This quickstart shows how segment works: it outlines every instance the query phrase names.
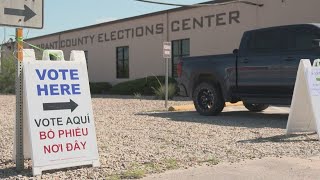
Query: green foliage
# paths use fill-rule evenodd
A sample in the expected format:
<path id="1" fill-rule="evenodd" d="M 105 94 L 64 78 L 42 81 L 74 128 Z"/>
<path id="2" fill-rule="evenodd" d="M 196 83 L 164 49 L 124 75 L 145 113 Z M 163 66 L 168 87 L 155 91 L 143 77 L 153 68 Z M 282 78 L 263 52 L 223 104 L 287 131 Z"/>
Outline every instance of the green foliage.
<path id="1" fill-rule="evenodd" d="M 142 95 L 139 93 L 134 93 L 134 97 L 137 99 L 140 99 L 141 101 Z"/>
<path id="2" fill-rule="evenodd" d="M 160 164 L 159 164 L 155 162 L 148 162 L 144 164 L 146 170 L 149 174 L 149 172 L 154 173 L 159 173 L 163 172 L 163 170 Z"/>
<path id="3" fill-rule="evenodd" d="M 154 90 L 155 95 L 157 99 L 159 99 L 164 100 L 165 98 L 166 90 L 165 85 L 161 85 L 161 86 L 156 89 L 157 88 L 153 88 Z M 171 83 L 169 84 L 168 85 L 168 99 L 173 99 L 173 98 L 176 93 L 176 85 Z"/>
<path id="4" fill-rule="evenodd" d="M 108 176 L 104 179 L 109 180 L 121 180 L 121 179 L 120 175 L 117 175 L 116 174 Z"/>
<path id="5" fill-rule="evenodd" d="M 111 94 L 125 95 L 129 95 L 138 94 L 136 93 L 143 95 L 154 95 L 154 89 L 158 89 L 165 81 L 165 77 L 163 76 L 149 76 L 149 77 L 138 79 L 121 83 L 118 84 L 112 87 L 110 91 Z M 175 79 L 171 78 L 169 78 L 169 83 L 176 84 L 176 83 Z"/>
<path id="6" fill-rule="evenodd" d="M 112 87 L 112 85 L 106 82 L 93 82 L 95 83 L 90 83 L 90 88 L 91 94 L 106 94 Z"/>
<path id="7" fill-rule="evenodd" d="M 219 161 L 217 158 L 213 157 L 210 158 L 202 161 L 199 161 L 199 163 L 207 163 L 211 165 L 216 165 L 220 162 Z"/>
<path id="8" fill-rule="evenodd" d="M 131 167 L 120 175 L 121 179 L 139 179 L 144 177 L 146 173 L 146 170 L 141 166 L 137 163 L 133 163 L 129 166 Z"/>
<path id="9" fill-rule="evenodd" d="M 120 179 L 139 179 L 144 177 L 146 173 L 145 170 L 141 169 L 133 169 L 126 171 L 123 173 L 122 173 L 120 177 L 122 178 Z"/>
<path id="10" fill-rule="evenodd" d="M 2 71 L 0 74 L 0 93 L 9 94 L 14 94 L 15 92 L 15 60 L 13 59 L 3 59 L 1 65 Z"/>
<path id="11" fill-rule="evenodd" d="M 179 168 L 179 164 L 178 164 L 177 160 L 173 159 L 168 159 L 165 161 L 165 165 L 167 170 L 171 170 L 178 169 Z"/>

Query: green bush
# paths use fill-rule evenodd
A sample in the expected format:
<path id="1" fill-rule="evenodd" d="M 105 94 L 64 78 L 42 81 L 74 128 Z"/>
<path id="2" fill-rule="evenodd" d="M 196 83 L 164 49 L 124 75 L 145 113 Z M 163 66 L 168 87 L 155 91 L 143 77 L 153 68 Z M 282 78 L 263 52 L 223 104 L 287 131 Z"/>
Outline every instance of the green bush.
<path id="1" fill-rule="evenodd" d="M 154 95 L 154 89 L 158 89 L 165 81 L 165 77 L 163 76 L 149 76 L 149 77 L 138 79 L 121 83 L 118 84 L 112 87 L 110 91 L 111 94 L 126 95 L 132 95 L 136 93 L 138 93 L 142 95 Z M 177 84 L 176 83 L 175 79 L 171 78 L 169 78 L 169 83 L 173 84 Z M 160 82 L 162 84 L 159 84 L 159 80 Z"/>
<path id="2" fill-rule="evenodd" d="M 112 85 L 106 82 L 94 82 L 90 83 L 90 88 L 91 94 L 106 94 L 112 87 Z"/>
<path id="3" fill-rule="evenodd" d="M 15 92 L 15 60 L 13 59 L 3 59 L 1 65 L 2 71 L 0 74 L 0 93 L 9 94 L 14 94 Z"/>

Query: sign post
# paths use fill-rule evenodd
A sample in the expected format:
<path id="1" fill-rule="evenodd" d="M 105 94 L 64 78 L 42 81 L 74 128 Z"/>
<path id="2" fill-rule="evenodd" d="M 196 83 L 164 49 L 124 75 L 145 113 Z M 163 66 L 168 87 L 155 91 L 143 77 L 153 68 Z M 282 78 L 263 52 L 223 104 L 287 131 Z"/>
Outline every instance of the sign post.
<path id="1" fill-rule="evenodd" d="M 18 60 L 16 63 L 16 90 L 15 88 L 16 96 L 16 146 L 15 144 L 16 150 L 16 168 L 18 172 L 22 171 L 24 168 L 24 160 L 23 139 L 23 76 L 22 72 L 23 62 L 23 46 L 22 42 L 17 40 L 23 37 L 23 30 L 22 28 L 18 28 L 16 29 L 17 47 L 17 51 L 16 55 Z"/>
<path id="2" fill-rule="evenodd" d="M 168 87 L 169 71 L 169 60 L 171 57 L 171 42 L 164 42 L 163 45 L 163 56 L 165 59 L 165 67 L 166 71 L 165 74 L 166 72 L 165 79 L 165 107 L 167 110 L 168 106 Z"/>
<path id="3" fill-rule="evenodd" d="M 16 90 L 15 88 L 16 96 L 16 110 L 15 143 L 15 149 L 14 149 L 16 165 L 16 170 L 19 172 L 24 169 L 24 163 L 23 130 L 24 129 L 23 124 L 23 86 L 23 73 L 22 75 L 23 67 L 23 42 L 20 40 L 23 39 L 23 31 L 22 27 L 41 29 L 43 28 L 43 19 L 44 1 L 42 0 L 33 1 L 21 0 L 10 1 L 6 0 L 0 0 L 0 9 L 2 9 L 0 12 L 0 25 L 19 27 L 21 27 L 16 29 L 16 43 L 17 41 L 16 54 L 17 59 L 16 66 Z"/>

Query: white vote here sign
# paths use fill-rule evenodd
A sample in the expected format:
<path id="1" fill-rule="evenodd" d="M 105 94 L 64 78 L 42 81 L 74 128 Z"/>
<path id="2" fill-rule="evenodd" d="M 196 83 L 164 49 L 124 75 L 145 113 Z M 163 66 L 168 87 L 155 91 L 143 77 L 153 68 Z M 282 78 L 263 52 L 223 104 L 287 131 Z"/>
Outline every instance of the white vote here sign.
<path id="1" fill-rule="evenodd" d="M 313 67 L 309 59 L 302 59 L 299 64 L 294 90 L 289 116 L 287 124 L 287 134 L 306 132 L 317 132 L 319 138 L 320 136 L 320 114 L 319 110 L 320 102 L 320 67 L 318 66 L 320 63 L 320 59 L 313 60 Z"/>
<path id="2" fill-rule="evenodd" d="M 83 52 L 72 52 L 79 55 L 80 59 L 75 59 L 72 61 L 44 61 L 28 60 L 24 61 L 24 76 L 27 113 L 29 128 L 29 133 L 31 140 L 31 144 L 34 175 L 41 174 L 42 170 L 93 164 L 95 166 L 99 165 L 96 136 L 88 77 L 86 65 Z"/>

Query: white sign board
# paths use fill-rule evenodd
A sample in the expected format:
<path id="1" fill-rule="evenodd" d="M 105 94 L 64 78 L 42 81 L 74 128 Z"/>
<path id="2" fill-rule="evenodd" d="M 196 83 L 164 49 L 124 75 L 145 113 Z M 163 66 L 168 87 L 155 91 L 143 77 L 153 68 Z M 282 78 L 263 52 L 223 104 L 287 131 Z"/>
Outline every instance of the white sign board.
<path id="1" fill-rule="evenodd" d="M 0 25 L 2 25 L 20 27 L 34 28 L 41 29 L 43 28 L 43 21 L 44 1 L 42 0 L 0 0 Z"/>
<path id="2" fill-rule="evenodd" d="M 84 51 L 73 51 L 71 54 L 71 61 L 66 61 L 62 60 L 54 61 L 46 60 L 38 61 L 29 59 L 24 61 L 24 82 L 26 101 L 26 108 L 27 116 L 33 166 L 33 175 L 39 175 L 45 170 L 56 169 L 84 165 L 88 165 L 99 166 L 99 159 L 97 147 L 96 136 L 88 77 Z M 57 59 L 62 56 L 56 53 Z"/>
<path id="3" fill-rule="evenodd" d="M 299 132 L 317 132 L 320 138 L 320 112 L 318 108 L 320 107 L 320 83 L 319 79 L 320 75 L 320 67 L 312 67 L 309 59 L 302 59 L 300 62 L 297 74 L 293 96 L 287 126 L 287 134 Z M 320 60 L 315 60 L 314 63 L 318 62 Z"/>
<path id="4" fill-rule="evenodd" d="M 171 42 L 164 42 L 163 45 L 163 57 L 166 59 L 170 59 L 171 57 Z"/>

